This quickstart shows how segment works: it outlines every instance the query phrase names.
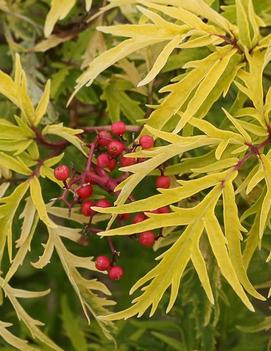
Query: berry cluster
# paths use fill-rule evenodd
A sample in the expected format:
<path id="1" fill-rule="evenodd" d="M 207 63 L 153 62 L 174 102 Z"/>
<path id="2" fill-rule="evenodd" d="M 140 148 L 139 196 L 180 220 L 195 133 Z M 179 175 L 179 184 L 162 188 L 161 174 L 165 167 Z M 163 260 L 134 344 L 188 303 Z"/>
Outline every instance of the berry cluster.
<path id="1" fill-rule="evenodd" d="M 112 206 L 112 202 L 106 198 L 97 198 L 95 194 L 94 186 L 99 186 L 107 191 L 108 195 L 112 197 L 119 195 L 113 189 L 130 174 L 126 173 L 118 175 L 118 168 L 132 165 L 144 161 L 143 159 L 138 159 L 130 157 L 125 157 L 125 153 L 133 152 L 138 146 L 144 149 L 149 149 L 155 146 L 155 142 L 152 136 L 146 135 L 142 135 L 139 140 L 130 142 L 125 139 L 125 135 L 129 132 L 139 131 L 140 127 L 127 126 L 123 121 L 118 121 L 109 126 L 88 128 L 91 132 L 96 132 L 96 136 L 93 141 L 87 144 L 89 149 L 87 162 L 83 172 L 78 172 L 72 168 L 71 170 L 67 165 L 61 165 L 54 169 L 54 174 L 55 178 L 63 182 L 64 187 L 62 195 L 58 199 L 64 202 L 70 211 L 75 206 L 79 205 L 81 214 L 89 218 L 88 224 L 83 229 L 81 244 L 88 244 L 87 235 L 90 233 L 97 233 L 102 230 L 92 225 L 92 219 L 95 214 L 93 207 L 108 207 Z M 108 275 L 111 280 L 120 280 L 124 273 L 124 271 L 122 267 L 115 264 L 119 252 L 115 249 L 111 237 L 107 239 L 112 255 L 111 261 L 107 256 L 98 256 L 96 260 L 96 268 L 101 271 L 107 271 Z M 152 231 L 147 231 L 140 233 L 137 238 L 140 245 L 147 247 L 153 247 L 155 240 L 159 237 Z M 156 188 L 170 188 L 170 177 L 164 175 L 162 170 L 161 175 L 156 178 Z M 134 224 L 144 221 L 147 217 L 142 213 L 137 213 L 131 221 Z M 128 214 L 122 214 L 117 218 L 121 223 L 129 221 L 130 219 Z M 153 211 L 153 213 L 168 213 L 170 208 L 164 207 Z M 134 199 L 131 196 L 130 201 Z"/>

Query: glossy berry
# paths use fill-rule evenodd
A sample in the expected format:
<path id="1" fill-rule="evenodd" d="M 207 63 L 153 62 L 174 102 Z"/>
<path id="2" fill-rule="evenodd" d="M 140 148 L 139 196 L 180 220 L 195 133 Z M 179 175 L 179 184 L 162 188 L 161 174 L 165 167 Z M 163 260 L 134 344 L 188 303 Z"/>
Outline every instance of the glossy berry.
<path id="1" fill-rule="evenodd" d="M 137 161 L 135 158 L 133 158 L 122 156 L 120 159 L 120 163 L 122 167 L 124 167 L 132 165 L 138 162 Z"/>
<path id="2" fill-rule="evenodd" d="M 115 169 L 117 163 L 115 159 L 110 158 L 108 166 L 108 168 L 111 172 L 112 171 Z"/>
<path id="3" fill-rule="evenodd" d="M 102 168 L 106 168 L 108 167 L 110 163 L 110 159 L 111 159 L 107 153 L 101 153 L 101 154 L 97 156 L 97 166 L 101 167 Z"/>
<path id="4" fill-rule="evenodd" d="M 62 181 L 66 181 L 68 179 L 70 172 L 69 167 L 66 165 L 60 165 L 54 169 L 54 175 L 56 179 Z"/>
<path id="5" fill-rule="evenodd" d="M 108 270 L 111 264 L 110 259 L 106 256 L 98 256 L 96 259 L 95 264 L 96 268 L 101 271 L 103 271 Z"/>
<path id="6" fill-rule="evenodd" d="M 110 155 L 115 157 L 118 156 L 124 151 L 125 147 L 123 143 L 117 140 L 114 140 L 109 143 L 107 149 L 108 147 L 108 153 L 109 151 Z"/>
<path id="7" fill-rule="evenodd" d="M 116 280 L 120 280 L 124 274 L 124 271 L 122 267 L 120 266 L 113 266 L 109 269 L 108 274 L 108 275 L 110 279 L 115 281 Z"/>
<path id="8" fill-rule="evenodd" d="M 141 245 L 147 247 L 152 247 L 155 241 L 155 234 L 151 231 L 147 231 L 140 233 L 138 237 L 138 240 Z"/>
<path id="9" fill-rule="evenodd" d="M 97 140 L 98 144 L 102 146 L 106 146 L 112 141 L 112 137 L 110 133 L 107 131 L 100 131 L 98 135 Z"/>
<path id="10" fill-rule="evenodd" d="M 146 218 L 146 217 L 143 213 L 139 213 L 135 215 L 132 221 L 133 224 L 136 224 L 141 222 L 145 220 Z"/>
<path id="11" fill-rule="evenodd" d="M 95 205 L 92 201 L 86 201 L 82 204 L 81 208 L 81 212 L 84 216 L 89 217 L 93 215 L 94 215 L 95 211 L 91 209 L 92 206 L 96 206 Z"/>
<path id="12" fill-rule="evenodd" d="M 170 184 L 170 177 L 166 176 L 158 176 L 156 179 L 156 187 L 159 188 L 169 188 Z"/>
<path id="13" fill-rule="evenodd" d="M 89 184 L 85 184 L 87 185 L 84 185 L 77 189 L 76 192 L 79 198 L 80 197 L 81 199 L 85 199 L 92 195 L 93 190 L 91 185 Z"/>
<path id="14" fill-rule="evenodd" d="M 154 145 L 154 140 L 152 136 L 146 135 L 144 135 L 140 137 L 139 142 L 139 143 L 143 149 L 148 149 L 153 147 Z"/>
<path id="15" fill-rule="evenodd" d="M 105 199 L 99 199 L 96 203 L 96 207 L 100 207 L 104 208 L 111 207 L 111 202 L 109 200 Z"/>
<path id="16" fill-rule="evenodd" d="M 120 121 L 113 123 L 111 127 L 111 131 L 113 134 L 121 136 L 122 135 L 126 132 L 126 126 L 124 122 Z"/>

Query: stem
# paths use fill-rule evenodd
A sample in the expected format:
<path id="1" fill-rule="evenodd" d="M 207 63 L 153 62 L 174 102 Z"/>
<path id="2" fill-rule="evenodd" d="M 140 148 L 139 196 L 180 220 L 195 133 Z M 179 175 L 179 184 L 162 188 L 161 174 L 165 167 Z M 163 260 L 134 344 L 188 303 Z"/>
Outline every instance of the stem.
<path id="1" fill-rule="evenodd" d="M 83 129 L 85 133 L 89 133 L 103 131 L 111 131 L 111 125 L 107 125 L 103 126 L 87 127 L 80 128 Z M 140 132 L 142 128 L 141 126 L 133 125 L 127 125 L 126 127 L 126 131 L 129 132 Z"/>

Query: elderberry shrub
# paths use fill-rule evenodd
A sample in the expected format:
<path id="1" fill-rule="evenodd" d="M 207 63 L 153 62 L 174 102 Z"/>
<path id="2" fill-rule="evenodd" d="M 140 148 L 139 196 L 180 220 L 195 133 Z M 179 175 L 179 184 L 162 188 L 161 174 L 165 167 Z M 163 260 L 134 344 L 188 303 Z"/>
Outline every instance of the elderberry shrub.
<path id="1" fill-rule="evenodd" d="M 84 170 L 80 172 L 74 168 L 70 169 L 67 165 L 63 164 L 55 168 L 54 173 L 56 179 L 63 182 L 63 191 L 58 199 L 64 203 L 70 211 L 78 208 L 82 215 L 88 218 L 88 224 L 82 227 L 82 236 L 79 242 L 83 247 L 89 244 L 90 234 L 98 234 L 102 229 L 93 225 L 93 218 L 97 212 L 92 207 L 110 207 L 114 204 L 106 197 L 101 197 L 96 193 L 95 188 L 100 188 L 107 192 L 109 198 L 117 199 L 118 193 L 114 191 L 117 185 L 128 177 L 129 172 L 119 173 L 117 168 L 124 167 L 128 167 L 146 160 L 133 157 L 126 157 L 126 154 L 134 151 L 138 148 L 149 149 L 155 146 L 155 142 L 152 136 L 146 135 L 142 135 L 137 143 L 136 139 L 130 142 L 131 138 L 125 138 L 132 128 L 128 128 L 124 122 L 119 121 L 112 124 L 112 126 L 99 127 L 99 131 L 93 127 L 93 140 L 87 144 L 89 151 Z M 98 255 L 95 262 L 96 267 L 98 271 L 104 271 L 108 273 L 108 278 L 114 281 L 119 280 L 124 276 L 124 269 L 117 264 L 119 253 L 113 243 L 111 238 L 106 238 L 109 247 L 111 258 L 107 255 Z M 157 235 L 152 231 L 146 231 L 138 234 L 137 239 L 140 245 L 151 248 L 155 242 L 161 235 Z M 132 219 L 127 212 L 118 216 L 117 220 L 123 225 L 130 223 L 134 224 L 139 223 L 147 219 L 147 216 L 143 213 L 137 213 Z M 170 187 L 170 177 L 163 175 L 163 169 L 159 168 L 161 175 L 156 178 L 156 188 L 166 188 Z M 170 209 L 166 206 L 150 212 L 156 214 L 170 213 Z M 72 194 L 72 200 L 69 201 L 70 194 Z M 133 196 L 128 200 L 133 202 Z M 141 130 L 137 126 L 136 130 Z M 136 235 L 132 238 L 136 239 Z"/>

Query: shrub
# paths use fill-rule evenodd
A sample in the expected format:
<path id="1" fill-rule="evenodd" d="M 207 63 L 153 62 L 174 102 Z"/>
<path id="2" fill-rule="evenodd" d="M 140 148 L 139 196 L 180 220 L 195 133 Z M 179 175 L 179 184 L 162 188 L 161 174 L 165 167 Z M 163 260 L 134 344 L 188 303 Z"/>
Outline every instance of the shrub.
<path id="1" fill-rule="evenodd" d="M 157 349 L 214 350 L 264 350 L 271 341 L 262 331 L 270 329 L 266 298 L 270 295 L 268 271 L 270 267 L 271 129 L 269 117 L 271 108 L 270 67 L 270 6 L 267 2 L 247 0 L 228 1 L 221 7 L 220 1 L 202 0 L 110 0 L 109 4 L 86 0 L 85 9 L 74 1 L 51 2 L 50 12 L 41 0 L 33 10 L 31 1 L 0 4 L 3 33 L 2 52 L 10 52 L 14 60 L 14 74 L 4 73 L 11 70 L 11 60 L 6 53 L 3 57 L 3 69 L 0 73 L 1 112 L 0 127 L 0 256 L 1 262 L 0 297 L 3 320 L 0 324 L 0 335 L 4 341 L 19 350 L 36 350 L 37 344 L 55 350 L 88 350 L 88 338 L 95 349 L 111 349 L 115 338 L 121 350 Z M 145 320 L 126 322 L 128 336 L 119 333 L 124 324 L 114 322 L 145 314 L 152 316 L 157 310 L 159 317 L 153 322 Z M 33 318 L 26 309 L 35 306 L 31 299 L 48 295 L 49 313 L 33 308 Z M 134 281 L 130 293 L 138 292 L 130 306 L 125 296 L 128 286 Z M 12 308 L 25 329 L 20 326 L 9 331 L 13 317 Z M 243 332 L 256 332 L 254 346 L 243 337 Z M 64 331 L 69 340 L 56 334 L 60 315 Z M 42 323 L 35 318 L 46 317 L 48 334 L 41 328 Z M 161 251 L 154 264 L 151 248 Z M 44 28 L 45 39 L 41 39 L 40 20 L 45 21 Z M 119 300 L 121 308 L 112 311 L 113 300 Z M 80 314 L 74 295 L 80 304 L 85 319 Z M 89 329 L 83 319 L 95 321 Z M 145 328 L 149 334 L 146 342 L 142 337 Z M 187 326 L 176 326 L 177 321 L 188 322 Z M 67 279 L 75 292 L 67 291 Z M 50 307 L 54 316 L 50 325 Z M 238 330 L 232 328 L 237 324 L 242 325 Z M 21 290 L 26 286 L 35 290 Z M 24 304 L 19 299 L 31 300 Z M 36 292 L 40 288 L 51 289 Z"/>

